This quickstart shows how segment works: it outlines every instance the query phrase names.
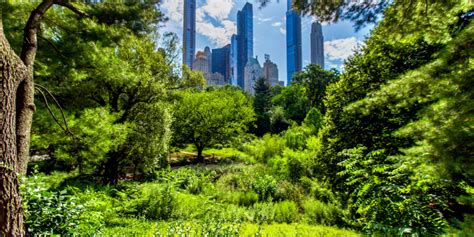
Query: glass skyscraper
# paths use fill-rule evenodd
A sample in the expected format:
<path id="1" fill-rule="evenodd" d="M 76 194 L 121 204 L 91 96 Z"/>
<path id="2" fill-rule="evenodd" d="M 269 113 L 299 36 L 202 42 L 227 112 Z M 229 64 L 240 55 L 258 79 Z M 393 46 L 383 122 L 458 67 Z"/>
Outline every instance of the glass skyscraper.
<path id="1" fill-rule="evenodd" d="M 244 69 L 249 59 L 253 57 L 253 7 L 251 3 L 246 3 L 242 10 L 237 13 L 237 67 L 237 83 L 241 88 L 245 88 Z"/>
<path id="2" fill-rule="evenodd" d="M 286 15 L 286 25 L 287 33 L 286 31 L 287 49 L 287 85 L 290 85 L 294 74 L 302 70 L 302 41 L 301 18 L 300 14 L 292 9 L 292 0 L 288 0 L 287 5 L 288 9 Z"/>
<path id="3" fill-rule="evenodd" d="M 231 38 L 230 58 L 230 79 L 231 85 L 238 86 L 237 79 L 237 71 L 238 51 L 238 35 L 233 34 Z"/>
<path id="4" fill-rule="evenodd" d="M 226 83 L 230 84 L 230 69 L 231 65 L 230 64 L 230 57 L 231 45 L 227 45 L 223 47 L 215 49 L 212 50 L 212 72 L 215 73 L 219 73 L 223 75 Z"/>
<path id="5" fill-rule="evenodd" d="M 311 63 L 319 65 L 323 70 L 324 68 L 324 41 L 321 24 L 318 22 L 314 22 L 312 23 L 311 32 Z"/>
<path id="6" fill-rule="evenodd" d="M 194 60 L 196 40 L 196 0 L 184 0 L 184 10 L 183 33 L 183 63 L 192 68 L 192 64 Z"/>

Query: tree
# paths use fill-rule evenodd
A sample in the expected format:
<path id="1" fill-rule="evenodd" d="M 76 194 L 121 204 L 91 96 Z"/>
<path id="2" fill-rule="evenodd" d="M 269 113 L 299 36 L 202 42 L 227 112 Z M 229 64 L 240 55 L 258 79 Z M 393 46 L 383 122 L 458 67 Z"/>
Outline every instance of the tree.
<path id="1" fill-rule="evenodd" d="M 310 108 L 309 105 L 309 100 L 306 94 L 306 88 L 299 84 L 295 84 L 287 87 L 282 88 L 281 92 L 273 97 L 272 100 L 273 105 L 281 107 L 284 111 L 285 118 L 288 120 L 292 120 L 300 124 L 304 119 L 306 115 Z"/>
<path id="2" fill-rule="evenodd" d="M 23 212 L 18 191 L 18 179 L 16 172 L 23 174 L 26 172 L 26 166 L 28 158 L 31 125 L 34 111 L 35 110 L 34 99 L 33 64 L 34 64 L 37 47 L 37 34 L 40 23 L 44 14 L 54 5 L 60 5 L 65 7 L 80 15 L 84 15 L 81 11 L 76 8 L 67 1 L 57 0 L 43 0 L 31 14 L 25 27 L 23 37 L 24 39 L 21 53 L 19 58 L 12 50 L 5 36 L 3 28 L 3 23 L 0 23 L 0 30 L 1 74 L 2 95 L 0 100 L 2 105 L 2 109 L 0 117 L 0 134 L 2 146 L 0 154 L 0 190 L 2 190 L 0 197 L 0 232 L 2 235 L 13 236 L 24 235 L 23 218 Z M 3 9 L 6 4 L 1 4 L 0 22 L 2 22 L 3 16 Z"/>
<path id="3" fill-rule="evenodd" d="M 200 163 L 204 159 L 202 154 L 203 148 L 218 144 L 222 144 L 229 141 L 234 137 L 242 135 L 248 128 L 249 123 L 253 122 L 255 115 L 250 101 L 239 89 L 231 87 L 224 87 L 224 88 L 201 92 L 191 91 L 186 91 L 180 92 L 174 110 L 174 115 L 175 119 L 173 123 L 174 138 L 175 144 L 185 144 L 190 143 L 194 144 L 198 152 L 197 159 Z"/>
<path id="4" fill-rule="evenodd" d="M 327 71 L 323 69 L 318 65 L 310 64 L 301 72 L 297 73 L 294 77 L 293 84 L 299 84 L 305 88 L 305 94 L 309 101 L 309 108 L 316 107 L 321 113 L 325 114 L 324 98 L 326 94 L 326 87 L 331 84 L 335 82 L 339 79 L 339 72 L 334 69 Z"/>
<path id="5" fill-rule="evenodd" d="M 253 129 L 253 133 L 258 136 L 262 136 L 266 133 L 270 131 L 270 117 L 269 112 L 271 108 L 271 94 L 272 96 L 270 85 L 266 82 L 265 78 L 259 78 L 256 83 L 254 88 L 255 92 L 254 109 L 256 116 L 256 128 Z"/>
<path id="6" fill-rule="evenodd" d="M 468 62 L 472 51 L 467 45 L 472 44 L 472 22 L 465 17 L 472 14 L 472 6 L 447 2 L 426 5 L 421 1 L 414 1 L 415 8 L 408 24 L 401 16 L 406 10 L 404 4 L 397 2 L 385 10 L 384 19 L 373 32 L 362 49 L 346 62 L 345 71 L 338 82 L 329 86 L 326 101 L 327 110 L 325 118 L 326 126 L 322 131 L 322 146 L 316 157 L 319 171 L 333 185 L 333 189 L 341 192 L 353 215 L 368 231 L 379 231 L 384 228 L 411 228 L 418 233 L 433 235 L 441 233 L 452 218 L 461 219 L 464 211 L 469 212 L 469 201 L 460 201 L 459 196 L 469 194 L 465 185 L 470 182 L 472 173 L 467 171 L 471 167 L 464 165 L 468 156 L 466 152 L 472 145 L 465 142 L 472 139 L 469 126 L 473 110 L 467 109 L 472 103 L 472 89 L 468 78 L 472 78 L 472 66 Z M 429 23 L 429 27 L 418 27 Z"/>
<path id="7" fill-rule="evenodd" d="M 45 17 L 39 40 L 40 47 L 48 50 L 39 50 L 36 62 L 35 81 L 43 87 L 48 88 L 62 106 L 66 114 L 80 114 L 86 109 L 107 108 L 116 118 L 109 127 L 125 125 L 132 129 L 142 125 L 149 128 L 153 128 L 149 121 L 141 121 L 147 116 L 136 116 L 136 114 L 146 112 L 145 105 L 158 103 L 167 99 L 167 90 L 195 86 L 200 81 L 192 81 L 196 77 L 189 77 L 185 70 L 180 77 L 174 59 L 177 42 L 174 34 L 158 34 L 158 24 L 165 19 L 156 4 L 160 1 L 148 1 L 144 2 L 127 2 L 112 4 L 105 2 L 77 5 L 91 17 L 77 21 L 71 13 L 55 8 L 51 9 Z M 151 162 L 156 157 L 134 157 L 130 149 L 134 147 L 132 139 L 125 139 L 117 146 L 112 146 L 105 157 L 106 165 L 95 167 L 97 172 L 103 175 L 106 182 L 115 183 L 122 172 L 133 166 L 148 167 L 149 164 L 137 164 L 137 162 Z M 15 36 L 15 31 L 21 27 L 18 16 L 23 16 L 31 4 L 22 3 L 14 7 L 4 20 L 8 22 L 10 34 L 15 42 L 20 40 Z M 32 152 L 57 157 L 57 144 L 62 142 L 62 132 L 57 130 L 56 140 L 48 139 L 49 144 L 36 144 L 37 138 L 33 143 Z M 34 119 L 33 133 L 41 137 L 51 137 L 50 123 L 46 120 Z M 149 142 L 148 148 L 154 146 L 153 136 L 167 138 L 161 134 L 151 134 L 152 130 L 142 143 Z M 69 145 L 86 150 L 92 148 L 87 146 L 78 146 L 68 142 Z M 157 110 L 155 116 L 168 116 L 161 110 Z M 40 110 L 46 107 L 43 102 L 36 104 Z"/>

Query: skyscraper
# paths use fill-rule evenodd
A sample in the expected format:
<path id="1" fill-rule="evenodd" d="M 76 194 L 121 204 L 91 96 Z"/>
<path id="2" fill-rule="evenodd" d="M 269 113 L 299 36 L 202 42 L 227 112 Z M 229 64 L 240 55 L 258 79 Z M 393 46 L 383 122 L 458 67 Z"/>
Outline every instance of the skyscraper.
<path id="1" fill-rule="evenodd" d="M 192 68 L 192 64 L 194 60 L 195 49 L 196 41 L 196 4 L 196 0 L 184 0 L 184 10 L 183 33 L 183 64 L 185 64 Z"/>
<path id="2" fill-rule="evenodd" d="M 266 80 L 269 85 L 274 86 L 279 85 L 278 70 L 278 69 L 277 65 L 270 60 L 270 57 L 267 53 L 265 56 L 265 60 L 263 68 L 263 76 Z"/>
<path id="3" fill-rule="evenodd" d="M 290 85 L 293 77 L 294 73 L 302 71 L 302 42 L 301 18 L 300 14 L 292 9 L 292 0 L 288 0 L 287 5 L 288 9 L 286 15 L 286 25 L 287 33 L 286 31 L 287 45 L 287 85 Z"/>
<path id="4" fill-rule="evenodd" d="M 242 89 L 247 92 L 253 95 L 255 92 L 254 87 L 257 80 L 263 76 L 262 73 L 262 69 L 258 61 L 258 58 L 253 58 L 253 57 L 248 60 L 248 61 L 245 67 L 244 68 L 244 76 L 245 84 L 244 82 L 245 87 Z"/>
<path id="5" fill-rule="evenodd" d="M 314 64 L 320 65 L 321 68 L 324 69 L 324 39 L 322 31 L 322 27 L 320 23 L 318 22 L 314 22 L 312 23 L 311 32 L 311 63 Z"/>
<path id="6" fill-rule="evenodd" d="M 231 38 L 230 58 L 230 79 L 231 85 L 237 86 L 238 85 L 237 80 L 237 71 L 238 51 L 238 35 L 233 34 Z"/>
<path id="7" fill-rule="evenodd" d="M 213 56 L 209 47 L 207 45 L 204 50 L 204 54 L 205 54 L 208 61 L 208 67 L 211 72 L 212 70 L 212 56 Z"/>
<path id="8" fill-rule="evenodd" d="M 231 46 L 230 44 L 221 48 L 213 49 L 212 52 L 212 72 L 215 73 L 219 73 L 223 75 L 225 80 L 227 84 L 230 84 L 230 80 L 231 74 L 230 76 L 231 67 L 230 62 L 231 58 L 230 56 Z"/>
<path id="9" fill-rule="evenodd" d="M 237 12 L 237 75 L 237 84 L 243 89 L 245 88 L 244 69 L 249 59 L 253 57 L 253 7 L 251 3 L 246 3 L 242 10 Z"/>

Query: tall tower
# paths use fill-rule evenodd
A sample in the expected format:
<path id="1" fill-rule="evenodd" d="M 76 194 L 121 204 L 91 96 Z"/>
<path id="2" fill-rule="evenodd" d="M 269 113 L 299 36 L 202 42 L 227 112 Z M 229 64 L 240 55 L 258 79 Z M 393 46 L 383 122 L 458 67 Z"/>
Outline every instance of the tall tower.
<path id="1" fill-rule="evenodd" d="M 294 74 L 302 70 L 302 42 L 301 18 L 300 14 L 292 9 L 292 0 L 288 0 L 287 5 L 288 9 L 286 15 L 286 26 L 287 30 L 286 34 L 287 44 L 287 85 L 290 85 Z"/>
<path id="2" fill-rule="evenodd" d="M 237 75 L 237 83 L 241 88 L 245 89 L 244 69 L 249 59 L 253 58 L 253 7 L 251 3 L 246 3 L 242 10 L 237 13 Z"/>
<path id="3" fill-rule="evenodd" d="M 324 39 L 322 31 L 322 27 L 320 23 L 318 22 L 314 22 L 312 23 L 311 32 L 311 63 L 319 65 L 323 70 L 324 68 Z"/>
<path id="4" fill-rule="evenodd" d="M 183 33 L 183 64 L 185 64 L 192 69 L 192 64 L 194 60 L 196 40 L 196 0 L 184 0 L 184 10 Z"/>
<path id="5" fill-rule="evenodd" d="M 233 34 L 231 38 L 230 58 L 230 77 L 231 85 L 235 86 L 239 86 L 238 85 L 237 78 L 238 80 L 237 72 L 238 52 L 238 35 Z"/>

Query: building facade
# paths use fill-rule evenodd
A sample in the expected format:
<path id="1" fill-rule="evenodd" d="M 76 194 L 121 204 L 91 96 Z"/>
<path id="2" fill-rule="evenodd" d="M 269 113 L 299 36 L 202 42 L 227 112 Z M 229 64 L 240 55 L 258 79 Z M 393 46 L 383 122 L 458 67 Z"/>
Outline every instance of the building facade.
<path id="1" fill-rule="evenodd" d="M 246 3 L 242 10 L 237 12 L 237 75 L 237 83 L 241 88 L 245 88 L 244 69 L 247 64 L 248 60 L 253 57 L 253 7 L 251 3 Z"/>
<path id="2" fill-rule="evenodd" d="M 206 77 L 206 74 L 210 74 L 211 73 L 211 69 L 209 67 L 210 64 L 208 59 L 206 53 L 202 51 L 198 51 L 192 65 L 193 70 L 197 71 L 201 71 Z"/>
<path id="3" fill-rule="evenodd" d="M 244 91 L 249 93 L 253 95 L 255 91 L 254 88 L 256 81 L 263 76 L 263 73 L 262 68 L 259 63 L 257 58 L 250 58 L 247 63 L 244 69 L 244 77 L 245 83 Z"/>
<path id="4" fill-rule="evenodd" d="M 288 0 L 287 5 L 288 9 L 286 15 L 286 26 L 287 30 L 286 34 L 287 50 L 287 85 L 290 85 L 294 74 L 302 70 L 302 37 L 301 22 L 301 18 L 300 14 L 292 9 L 292 0 Z"/>
<path id="5" fill-rule="evenodd" d="M 238 35 L 233 34 L 231 38 L 230 58 L 230 79 L 231 85 L 236 86 L 238 86 L 237 78 L 238 79 L 237 75 L 238 69 L 237 71 L 238 53 Z"/>
<path id="6" fill-rule="evenodd" d="M 231 74 L 231 61 L 230 63 L 231 58 L 230 53 L 231 49 L 231 45 L 230 44 L 221 48 L 213 49 L 212 52 L 212 72 L 215 73 L 220 73 L 224 78 L 224 82 L 225 80 L 226 84 L 231 84 L 231 78 L 230 80 Z"/>
<path id="7" fill-rule="evenodd" d="M 183 64 L 184 64 L 191 68 L 194 60 L 196 40 L 196 0 L 184 0 L 184 10 L 183 33 Z"/>
<path id="8" fill-rule="evenodd" d="M 319 65 L 323 70 L 324 68 L 324 39 L 322 31 L 322 27 L 320 23 L 318 22 L 314 22 L 312 23 L 311 32 L 311 63 Z"/>
<path id="9" fill-rule="evenodd" d="M 278 69 L 277 65 L 270 60 L 270 56 L 266 54 L 265 57 L 265 61 L 263 65 L 263 76 L 266 80 L 269 85 L 274 86 L 279 85 L 279 78 Z"/>

